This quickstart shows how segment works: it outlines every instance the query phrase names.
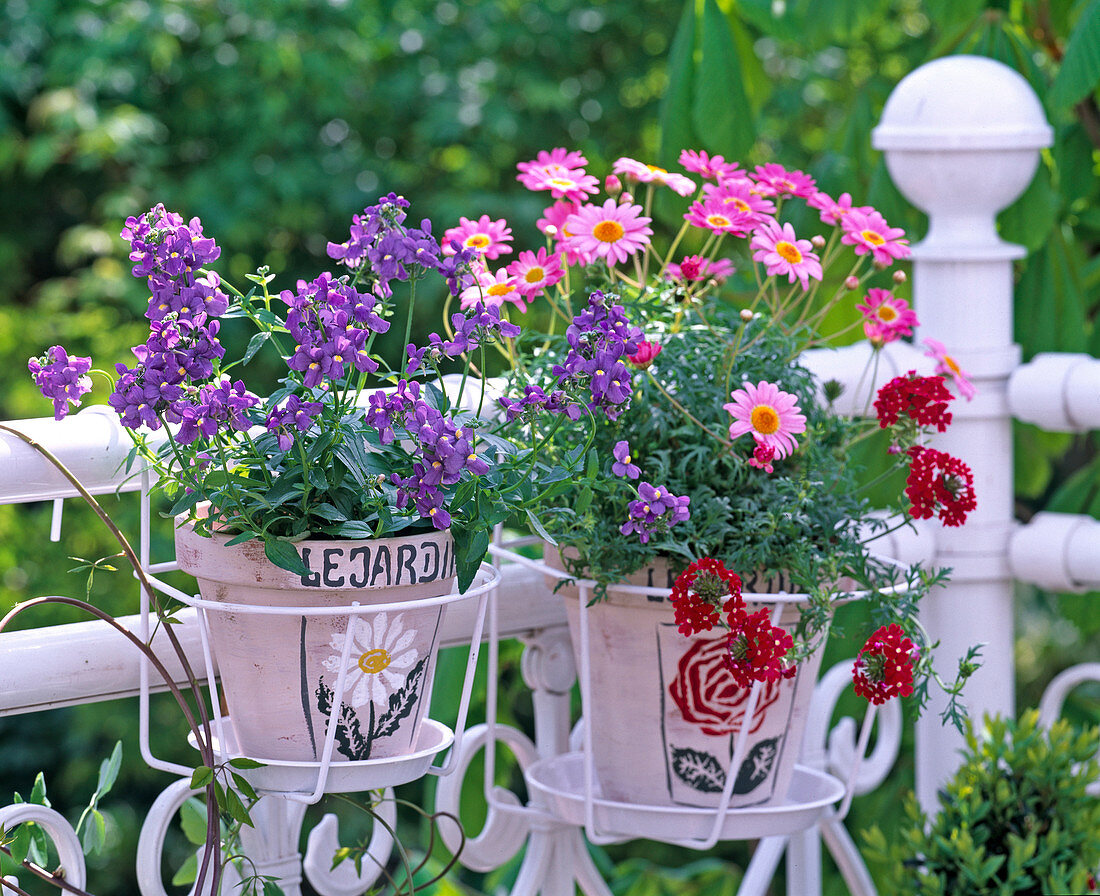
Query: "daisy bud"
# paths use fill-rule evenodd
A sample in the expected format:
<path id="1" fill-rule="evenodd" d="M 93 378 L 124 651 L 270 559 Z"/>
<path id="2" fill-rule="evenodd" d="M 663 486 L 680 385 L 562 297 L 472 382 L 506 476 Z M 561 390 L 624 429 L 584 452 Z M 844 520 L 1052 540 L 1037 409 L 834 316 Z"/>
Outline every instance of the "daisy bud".
<path id="1" fill-rule="evenodd" d="M 741 319 L 746 323 L 752 320 L 754 316 L 753 312 L 748 309 L 743 309 L 740 313 Z"/>
<path id="2" fill-rule="evenodd" d="M 819 234 L 815 234 L 811 239 L 811 243 L 813 247 L 819 250 L 823 248 L 826 244 L 825 238 Z"/>
<path id="3" fill-rule="evenodd" d="M 548 236 L 553 237 L 557 235 L 558 229 L 553 224 L 548 224 L 545 228 L 545 232 Z"/>
<path id="4" fill-rule="evenodd" d="M 851 275 L 845 279 L 844 284 L 847 290 L 856 290 L 859 286 L 859 279 L 855 275 Z"/>
<path id="5" fill-rule="evenodd" d="M 634 198 L 632 194 L 628 192 L 623 192 L 620 198 L 620 204 L 630 204 L 634 202 Z"/>
<path id="6" fill-rule="evenodd" d="M 896 284 L 901 284 L 907 282 L 907 275 L 904 270 L 895 270 L 892 276 L 893 280 Z"/>
<path id="7" fill-rule="evenodd" d="M 610 174 L 605 179 L 605 190 L 608 195 L 613 198 L 617 196 L 621 193 L 623 188 L 622 183 L 616 175 Z"/>

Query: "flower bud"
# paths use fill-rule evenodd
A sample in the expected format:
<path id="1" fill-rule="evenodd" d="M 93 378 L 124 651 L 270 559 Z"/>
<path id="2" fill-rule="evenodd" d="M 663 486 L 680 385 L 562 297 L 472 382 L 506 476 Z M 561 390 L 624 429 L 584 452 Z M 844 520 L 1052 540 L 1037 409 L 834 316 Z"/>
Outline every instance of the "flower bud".
<path id="1" fill-rule="evenodd" d="M 894 271 L 892 276 L 893 280 L 896 284 L 901 284 L 907 282 L 907 275 L 904 271 L 899 269 Z"/>
<path id="2" fill-rule="evenodd" d="M 634 198 L 632 194 L 628 192 L 623 192 L 620 198 L 620 204 L 629 204 L 634 202 Z"/>
<path id="3" fill-rule="evenodd" d="M 851 275 L 845 279 L 844 284 L 846 289 L 851 290 L 856 290 L 859 286 L 859 278 L 854 275 Z"/>
<path id="4" fill-rule="evenodd" d="M 826 240 L 823 236 L 819 234 L 815 234 L 811 239 L 811 243 L 814 248 L 819 250 L 823 248 L 826 244 Z"/>
<path id="5" fill-rule="evenodd" d="M 753 312 L 748 309 L 742 309 L 740 313 L 741 319 L 746 323 L 752 320 L 754 316 Z"/>
<path id="6" fill-rule="evenodd" d="M 605 179 L 605 190 L 608 195 L 613 198 L 617 196 L 621 193 L 623 188 L 621 180 L 614 174 L 609 174 Z"/>

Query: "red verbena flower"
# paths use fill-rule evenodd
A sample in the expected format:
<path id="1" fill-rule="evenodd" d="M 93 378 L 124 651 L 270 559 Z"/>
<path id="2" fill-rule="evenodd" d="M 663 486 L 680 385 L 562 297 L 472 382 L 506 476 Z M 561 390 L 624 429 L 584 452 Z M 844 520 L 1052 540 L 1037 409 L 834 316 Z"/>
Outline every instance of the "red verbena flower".
<path id="1" fill-rule="evenodd" d="M 686 636 L 711 630 L 720 618 L 720 612 L 731 613 L 736 607 L 744 605 L 741 596 L 741 579 L 737 574 L 727 569 L 722 562 L 711 558 L 701 558 L 688 566 L 675 580 L 670 596 L 679 631 Z"/>
<path id="2" fill-rule="evenodd" d="M 896 377 L 881 388 L 874 403 L 880 426 L 884 428 L 896 424 L 903 414 L 914 420 L 921 426 L 934 426 L 943 433 L 953 417 L 947 410 L 948 403 L 955 398 L 946 387 L 942 376 L 919 377 L 912 370 L 903 376 Z"/>
<path id="3" fill-rule="evenodd" d="M 910 457 L 910 468 L 905 493 L 911 504 L 910 513 L 913 517 L 927 519 L 937 514 L 945 526 L 961 526 L 965 521 L 967 513 L 975 509 L 976 503 L 972 471 L 964 462 L 944 452 L 929 448 L 914 446 L 907 451 Z"/>
<path id="4" fill-rule="evenodd" d="M 743 688 L 751 687 L 753 681 L 772 682 L 795 676 L 796 667 L 785 662 L 786 655 L 793 646 L 793 638 L 785 629 L 771 625 L 770 614 L 766 608 L 750 614 L 742 607 L 738 607 L 728 614 L 731 631 L 726 640 L 728 666 L 736 682 Z"/>
<path id="5" fill-rule="evenodd" d="M 871 635 L 859 653 L 853 667 L 853 679 L 856 693 L 875 704 L 881 704 L 896 696 L 910 696 L 913 691 L 913 665 L 919 658 L 919 652 L 900 626 L 894 623 L 881 627 Z"/>

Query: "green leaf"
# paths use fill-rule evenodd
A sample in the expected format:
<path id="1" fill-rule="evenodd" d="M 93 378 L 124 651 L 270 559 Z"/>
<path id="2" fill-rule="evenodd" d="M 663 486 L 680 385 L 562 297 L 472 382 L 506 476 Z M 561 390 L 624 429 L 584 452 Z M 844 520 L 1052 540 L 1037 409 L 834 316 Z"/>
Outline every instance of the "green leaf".
<path id="1" fill-rule="evenodd" d="M 1055 107 L 1069 107 L 1085 97 L 1100 84 L 1100 0 L 1094 0 L 1081 15 L 1070 34 L 1060 68 L 1053 82 L 1049 96 L 1050 103 Z"/>
<path id="2" fill-rule="evenodd" d="M 186 886 L 194 883 L 197 877 L 198 869 L 197 853 L 190 853 L 172 878 L 171 883 L 174 886 Z"/>
<path id="3" fill-rule="evenodd" d="M 715 0 L 704 0 L 701 42 L 701 56 L 696 72 L 691 110 L 695 139 L 692 145 L 703 146 L 711 152 L 724 154 L 727 159 L 736 159 L 747 153 L 755 141 L 755 126 L 752 111 L 744 85 L 739 54 L 726 19 Z"/>
<path id="4" fill-rule="evenodd" d="M 265 763 L 245 757 L 238 757 L 229 761 L 229 765 L 233 768 L 244 770 L 256 769 L 266 767 Z"/>
<path id="5" fill-rule="evenodd" d="M 103 814 L 97 809 L 93 809 L 88 816 L 88 823 L 84 826 L 82 838 L 82 847 L 85 855 L 92 855 L 100 851 L 106 842 L 106 824 Z"/>
<path id="6" fill-rule="evenodd" d="M 21 864 L 27 860 L 31 845 L 31 825 L 27 823 L 20 824 L 11 838 L 9 846 L 12 858 L 17 864 Z"/>
<path id="7" fill-rule="evenodd" d="M 102 797 L 110 791 L 116 781 L 121 766 L 122 756 L 122 741 L 117 741 L 110 757 L 101 763 L 96 791 L 97 797 Z"/>
<path id="8" fill-rule="evenodd" d="M 235 772 L 230 774 L 237 789 L 247 798 L 253 801 L 258 800 L 258 795 L 248 780 L 243 776 Z"/>
<path id="9" fill-rule="evenodd" d="M 261 534 L 253 530 L 245 530 L 232 538 L 226 542 L 226 547 L 234 546 L 256 538 Z"/>
<path id="10" fill-rule="evenodd" d="M 43 772 L 39 772 L 36 778 L 30 795 L 29 802 L 33 804 L 48 807 L 52 806 L 51 805 L 46 795 L 46 785 Z"/>
<path id="11" fill-rule="evenodd" d="M 526 509 L 526 514 L 527 520 L 534 532 L 543 539 L 551 544 L 558 544 L 547 532 L 535 514 L 530 509 Z"/>
<path id="12" fill-rule="evenodd" d="M 692 105 L 692 93 L 695 74 L 694 56 L 696 33 L 695 0 L 686 0 L 683 13 L 671 45 L 667 65 L 668 82 L 659 109 L 659 123 L 661 135 L 659 157 L 663 165 L 670 167 L 675 163 L 681 150 L 694 144 L 694 137 L 691 127 L 688 112 Z"/>
<path id="13" fill-rule="evenodd" d="M 191 797 L 182 804 L 179 811 L 180 826 L 185 837 L 189 843 L 198 846 L 205 844 L 207 829 L 207 815 L 205 805 L 198 799 Z"/>
<path id="14" fill-rule="evenodd" d="M 224 789 L 225 801 L 225 809 L 234 820 L 244 825 L 252 827 L 253 825 L 249 812 L 234 789 L 230 788 Z"/>
<path id="15" fill-rule="evenodd" d="M 326 534 L 341 538 L 372 538 L 374 535 L 374 529 L 372 524 L 362 521 L 347 521 L 337 525 L 323 527 L 321 531 Z"/>
<path id="16" fill-rule="evenodd" d="M 210 767 L 204 766 L 199 766 L 193 772 L 191 782 L 191 789 L 196 790 L 204 788 L 210 784 L 214 777 L 214 772 Z"/>
<path id="17" fill-rule="evenodd" d="M 1047 241 L 1051 231 L 1056 224 L 1061 202 L 1058 194 L 1051 184 L 1050 172 L 1045 164 L 1040 164 L 1035 176 L 1026 190 L 1017 201 L 999 215 L 998 224 L 1001 235 L 1006 241 L 1023 245 L 1030 251 L 1039 250 Z"/>
<path id="18" fill-rule="evenodd" d="M 271 337 L 270 331 L 262 331 L 253 335 L 249 342 L 242 359 L 242 366 L 248 364 L 255 355 Z"/>
<path id="19" fill-rule="evenodd" d="M 308 576 L 310 572 L 294 545 L 286 541 L 273 538 L 265 538 L 264 543 L 265 557 L 280 568 L 302 576 Z"/>

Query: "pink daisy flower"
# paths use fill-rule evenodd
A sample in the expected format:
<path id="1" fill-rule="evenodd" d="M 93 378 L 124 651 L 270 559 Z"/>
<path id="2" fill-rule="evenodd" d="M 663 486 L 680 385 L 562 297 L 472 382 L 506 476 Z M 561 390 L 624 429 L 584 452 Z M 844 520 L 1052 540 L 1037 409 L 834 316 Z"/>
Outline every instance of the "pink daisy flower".
<path id="1" fill-rule="evenodd" d="M 816 193 L 816 186 L 813 178 L 798 170 L 789 171 L 779 164 L 775 163 L 756 166 L 754 178 L 759 192 L 764 195 L 781 196 L 798 196 L 806 198 Z"/>
<path id="2" fill-rule="evenodd" d="M 565 199 L 577 202 L 584 202 L 589 196 L 599 193 L 599 179 L 593 175 L 586 174 L 583 170 L 577 169 L 553 173 L 547 172 L 537 175 L 531 175 L 524 183 L 530 190 L 549 190 L 555 199 Z"/>
<path id="3" fill-rule="evenodd" d="M 643 183 L 653 183 L 668 186 L 681 196 L 687 196 L 694 192 L 696 186 L 695 182 L 683 175 L 672 173 L 661 167 L 646 164 L 623 156 L 613 164 L 613 173 L 621 174 L 632 180 Z"/>
<path id="4" fill-rule="evenodd" d="M 550 151 L 540 150 L 537 154 L 536 159 L 531 161 L 518 163 L 516 167 L 523 174 L 530 174 L 548 171 L 558 171 L 583 168 L 589 163 L 586 158 L 580 151 L 568 151 L 564 148 L 558 147 Z M 521 177 L 517 176 L 517 180 L 523 181 Z"/>
<path id="5" fill-rule="evenodd" d="M 744 388 L 731 392 L 733 402 L 722 405 L 734 418 L 729 430 L 730 439 L 735 439 L 746 433 L 752 433 L 757 446 L 774 449 L 774 459 L 782 459 L 792 453 L 797 446 L 795 435 L 806 431 L 806 417 L 800 413 L 797 397 L 781 390 L 775 385 L 766 381 L 761 381 L 755 386 L 747 382 Z M 773 458 L 754 458 L 766 463 Z"/>
<path id="6" fill-rule="evenodd" d="M 969 374 L 962 370 L 953 357 L 947 354 L 945 346 L 941 342 L 927 337 L 922 343 L 929 349 L 924 353 L 937 361 L 935 372 L 953 379 L 961 396 L 969 401 L 977 394 L 977 390 L 970 381 Z"/>
<path id="7" fill-rule="evenodd" d="M 875 263 L 885 266 L 892 264 L 893 260 L 906 258 L 911 254 L 907 240 L 900 238 L 904 236 L 904 229 L 890 227 L 884 218 L 876 211 L 872 210 L 866 213 L 854 211 L 841 221 L 845 232 L 841 239 L 842 243 L 853 246 L 856 255 L 863 255 L 870 252 Z"/>
<path id="8" fill-rule="evenodd" d="M 528 299 L 555 284 L 563 278 L 565 273 L 562 269 L 560 253 L 547 253 L 546 248 L 540 248 L 537 253 L 530 251 L 520 252 L 517 259 L 507 266 L 507 273 L 515 279 L 519 292 Z"/>
<path id="9" fill-rule="evenodd" d="M 774 202 L 756 193 L 752 182 L 746 178 L 734 178 L 722 181 L 717 185 L 704 185 L 703 202 L 718 201 L 743 213 L 755 213 L 758 217 L 774 215 L 776 208 Z"/>
<path id="10" fill-rule="evenodd" d="M 733 273 L 734 267 L 731 259 L 707 259 L 701 256 L 696 255 L 685 257 L 680 263 L 670 262 L 665 271 L 665 278 L 690 282 L 708 279 L 713 279 L 721 283 Z"/>
<path id="11" fill-rule="evenodd" d="M 515 303 L 521 312 L 526 310 L 525 296 L 519 291 L 517 279 L 508 274 L 507 268 L 501 268 L 494 274 L 483 268 L 476 272 L 475 282 L 460 293 L 460 307 L 465 310 L 479 303 L 483 304 L 487 307 L 500 306 L 505 302 Z"/>
<path id="12" fill-rule="evenodd" d="M 879 346 L 887 344 L 905 336 L 912 336 L 913 328 L 919 325 L 915 311 L 910 309 L 906 300 L 895 296 L 888 289 L 870 288 L 866 297 L 866 303 L 855 306 L 864 316 L 864 333 L 871 342 Z"/>
<path id="13" fill-rule="evenodd" d="M 803 290 L 807 290 L 809 277 L 821 281 L 823 274 L 819 257 L 812 250 L 811 241 L 797 238 L 791 225 L 770 221 L 755 231 L 749 246 L 755 250 L 752 260 L 765 263 L 767 275 L 786 274 L 791 284 L 797 279 L 801 282 Z"/>
<path id="14" fill-rule="evenodd" d="M 445 231 L 443 241 L 443 255 L 454 255 L 455 251 L 450 244 L 452 240 L 457 241 L 462 248 L 473 248 L 486 260 L 494 260 L 503 254 L 511 254 L 512 248 L 506 244 L 512 241 L 511 230 L 504 219 L 493 221 L 486 215 L 482 215 L 476 222 L 460 216 L 460 225 Z"/>
<path id="15" fill-rule="evenodd" d="M 694 226 L 719 233 L 730 233 L 741 238 L 746 235 L 760 223 L 760 216 L 755 212 L 739 210 L 736 206 L 714 199 L 693 202 L 683 219 Z"/>
<path id="16" fill-rule="evenodd" d="M 649 245 L 652 231 L 649 225 L 651 219 L 641 214 L 643 210 L 641 206 L 630 204 L 617 204 L 614 199 L 608 199 L 602 206 L 594 205 L 583 206 L 566 220 L 564 229 L 569 234 L 565 240 L 566 248 L 575 252 L 588 263 L 602 257 L 609 264 L 625 262 L 630 256 Z"/>
<path id="17" fill-rule="evenodd" d="M 537 226 L 541 232 L 555 239 L 560 239 L 566 236 L 565 229 L 565 221 L 579 210 L 579 203 L 567 200 L 560 200 L 543 210 L 543 218 L 538 219 Z"/>
<path id="18" fill-rule="evenodd" d="M 864 214 L 874 211 L 873 207 L 867 206 L 853 207 L 850 193 L 843 193 L 838 199 L 834 200 L 826 193 L 818 191 L 807 199 L 807 205 L 820 211 L 820 220 L 826 224 L 835 226 L 843 223 L 851 213 L 856 212 Z"/>
<path id="19" fill-rule="evenodd" d="M 685 149 L 680 154 L 679 163 L 688 171 L 706 178 L 720 179 L 724 177 L 731 177 L 740 172 L 739 166 L 735 163 L 727 163 L 722 155 L 709 156 L 706 151 L 697 151 Z"/>

